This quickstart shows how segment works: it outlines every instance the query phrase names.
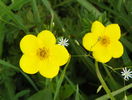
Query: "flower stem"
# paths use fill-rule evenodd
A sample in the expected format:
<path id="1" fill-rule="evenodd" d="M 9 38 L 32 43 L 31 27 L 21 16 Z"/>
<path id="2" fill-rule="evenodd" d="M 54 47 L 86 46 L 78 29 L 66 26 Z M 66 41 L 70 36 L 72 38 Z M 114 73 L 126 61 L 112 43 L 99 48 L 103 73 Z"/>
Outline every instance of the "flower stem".
<path id="1" fill-rule="evenodd" d="M 103 76 L 102 78 L 101 74 L 99 70 L 98 63 L 96 60 L 95 64 L 97 76 L 98 76 L 99 80 L 101 83 L 104 89 L 111 99 L 111 100 L 115 100 L 115 99 L 111 93 L 111 92 L 107 85 L 103 79 Z"/>
<path id="2" fill-rule="evenodd" d="M 122 92 L 127 90 L 128 89 L 132 88 L 132 83 L 130 83 L 130 84 L 122 88 L 112 92 L 111 94 L 114 96 L 115 96 L 121 93 Z M 104 95 L 96 99 L 97 100 L 105 100 L 109 99 L 109 97 L 106 93 L 106 95 Z"/>

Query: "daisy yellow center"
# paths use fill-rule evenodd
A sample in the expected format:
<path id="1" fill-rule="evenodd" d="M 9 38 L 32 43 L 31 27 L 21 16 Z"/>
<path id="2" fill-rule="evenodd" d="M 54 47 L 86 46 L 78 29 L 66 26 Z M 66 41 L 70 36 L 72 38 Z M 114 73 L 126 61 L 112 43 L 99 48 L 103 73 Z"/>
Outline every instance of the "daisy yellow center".
<path id="1" fill-rule="evenodd" d="M 110 40 L 109 37 L 105 36 L 101 36 L 103 37 L 99 37 L 99 42 L 100 40 L 101 45 L 106 46 L 108 46 L 110 44 Z"/>
<path id="2" fill-rule="evenodd" d="M 49 50 L 45 48 L 39 48 L 37 51 L 37 56 L 38 56 L 40 60 L 42 60 L 48 57 L 49 55 Z"/>

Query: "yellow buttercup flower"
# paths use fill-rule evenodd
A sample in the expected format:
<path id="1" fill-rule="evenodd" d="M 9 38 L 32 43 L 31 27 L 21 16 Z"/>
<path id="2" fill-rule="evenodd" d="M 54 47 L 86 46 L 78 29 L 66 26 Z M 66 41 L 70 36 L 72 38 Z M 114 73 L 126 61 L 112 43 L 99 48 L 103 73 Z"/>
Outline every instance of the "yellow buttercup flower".
<path id="1" fill-rule="evenodd" d="M 68 59 L 69 59 L 70 55 L 65 47 L 61 45 L 56 44 L 56 39 L 54 35 L 50 31 L 46 30 L 45 30 L 41 32 L 37 35 L 37 37 L 33 35 L 28 35 L 24 36 L 20 42 L 20 47 L 23 53 L 22 57 L 21 58 L 19 63 L 22 70 L 27 73 L 30 74 L 34 74 L 38 72 L 43 76 L 47 78 L 52 78 L 56 76 L 58 74 L 60 66 L 61 66 L 67 63 Z"/>
<path id="2" fill-rule="evenodd" d="M 98 21 L 94 21 L 92 25 L 91 32 L 86 34 L 83 38 L 83 45 L 87 50 L 92 51 L 92 54 L 95 59 L 100 62 L 105 63 L 109 61 L 112 57 L 114 58 L 118 58 L 122 56 L 123 54 L 123 46 L 119 40 L 121 36 L 121 33 L 120 28 L 118 24 L 111 24 L 105 27 L 103 24 Z"/>

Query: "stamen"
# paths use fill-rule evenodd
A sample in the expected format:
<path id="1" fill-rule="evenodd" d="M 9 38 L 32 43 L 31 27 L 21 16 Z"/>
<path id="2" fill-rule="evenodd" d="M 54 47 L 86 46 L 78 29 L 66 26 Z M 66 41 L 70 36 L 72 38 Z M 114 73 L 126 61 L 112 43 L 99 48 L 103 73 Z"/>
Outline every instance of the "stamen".
<path id="1" fill-rule="evenodd" d="M 102 38 L 101 36 L 100 42 L 102 45 L 107 46 L 110 44 L 110 40 L 109 37 L 105 36 L 103 36 Z"/>
<path id="2" fill-rule="evenodd" d="M 37 52 L 37 55 L 41 60 L 48 57 L 48 49 L 44 48 L 39 48 Z"/>

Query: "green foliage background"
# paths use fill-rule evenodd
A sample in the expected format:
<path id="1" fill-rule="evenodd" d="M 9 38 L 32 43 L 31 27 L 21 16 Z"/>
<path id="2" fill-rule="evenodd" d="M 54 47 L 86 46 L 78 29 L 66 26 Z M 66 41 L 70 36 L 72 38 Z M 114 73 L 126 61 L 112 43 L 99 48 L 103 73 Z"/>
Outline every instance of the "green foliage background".
<path id="1" fill-rule="evenodd" d="M 120 73 L 123 67 L 132 68 L 132 30 L 132 0 L 0 0 L 0 100 L 96 100 L 108 100 L 109 97 L 113 100 L 132 100 L 132 90 L 129 88 L 132 88 L 132 78 L 128 81 L 124 82 L 123 78 Z M 52 79 L 47 79 L 43 77 L 38 73 L 34 75 L 29 75 L 23 72 L 19 67 L 19 60 L 22 54 L 19 47 L 19 43 L 23 36 L 27 34 L 32 34 L 37 35 L 41 31 L 46 29 L 50 30 L 54 33 L 56 37 L 62 36 L 69 39 L 69 44 L 68 50 L 71 55 L 70 61 L 63 67 L 62 66 L 58 76 Z M 95 63 L 94 59 L 86 55 L 90 53 L 85 50 L 82 45 L 82 38 L 84 34 L 90 31 L 91 25 L 94 20 L 99 20 L 105 25 L 112 23 L 117 23 L 120 25 L 122 32 L 121 42 L 123 43 L 125 49 L 124 54 L 121 58 L 117 59 L 112 59 L 108 64 Z"/>

